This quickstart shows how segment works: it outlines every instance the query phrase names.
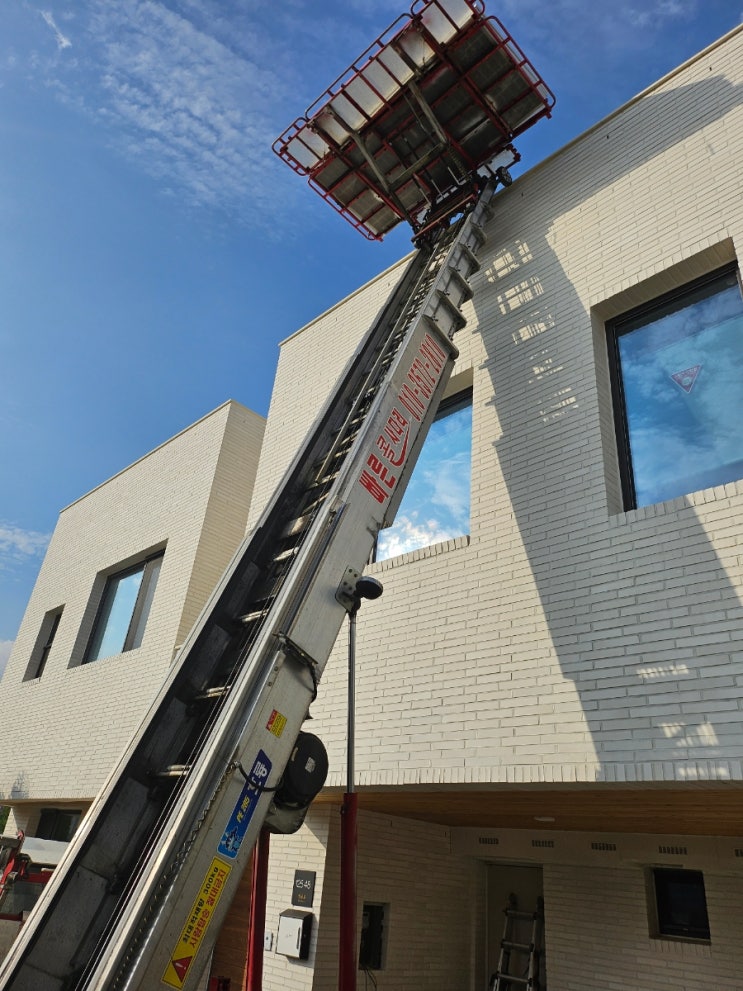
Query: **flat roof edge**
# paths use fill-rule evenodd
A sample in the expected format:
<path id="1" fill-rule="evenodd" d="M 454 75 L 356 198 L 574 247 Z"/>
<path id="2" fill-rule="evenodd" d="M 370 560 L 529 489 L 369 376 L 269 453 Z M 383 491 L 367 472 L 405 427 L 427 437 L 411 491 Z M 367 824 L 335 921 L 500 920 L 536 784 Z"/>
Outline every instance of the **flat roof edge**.
<path id="1" fill-rule="evenodd" d="M 60 515 L 112 481 L 138 465 L 165 447 L 226 408 L 232 406 L 238 406 L 260 419 L 265 421 L 265 417 L 236 400 L 228 399 L 214 409 L 200 417 L 195 421 L 178 431 L 173 435 L 160 443 L 144 454 L 63 507 L 60 511 Z"/>
<path id="2" fill-rule="evenodd" d="M 623 113 L 650 94 L 664 85 L 670 80 L 743 31 L 743 21 L 695 54 L 674 68 L 601 119 L 560 147 L 522 174 L 519 179 L 540 169 Z"/>

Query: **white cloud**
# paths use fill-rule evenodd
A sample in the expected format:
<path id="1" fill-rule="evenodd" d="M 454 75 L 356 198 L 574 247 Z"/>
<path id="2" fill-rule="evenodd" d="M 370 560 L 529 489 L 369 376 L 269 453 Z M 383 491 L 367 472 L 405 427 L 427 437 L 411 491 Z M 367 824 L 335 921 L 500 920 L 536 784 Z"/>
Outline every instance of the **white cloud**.
<path id="1" fill-rule="evenodd" d="M 0 571 L 4 568 L 9 561 L 19 561 L 31 557 L 38 557 L 44 554 L 51 535 L 29 530 L 24 530 L 11 524 L 0 522 Z"/>
<path id="2" fill-rule="evenodd" d="M 52 31 L 54 33 L 59 51 L 73 46 L 71 40 L 63 34 L 58 27 L 51 12 L 47 10 L 45 11 L 40 11 L 42 18 Z"/>
<path id="3" fill-rule="evenodd" d="M 268 209 L 274 196 L 270 176 L 273 169 L 270 150 L 274 129 L 263 110 L 279 86 L 273 72 L 198 26 L 195 22 L 153 0 L 126 0 L 118 3 L 98 2 L 89 26 L 94 42 L 91 51 L 98 80 L 96 91 L 83 97 L 88 109 L 110 128 L 118 148 L 146 172 L 170 183 L 195 204 L 233 208 Z"/>
<path id="4" fill-rule="evenodd" d="M 377 557 L 381 560 L 397 556 L 419 548 L 430 546 L 462 534 L 459 530 L 455 532 L 442 526 L 441 522 L 435 519 L 428 519 L 424 521 L 419 521 L 414 517 L 402 516 L 398 515 L 393 526 L 387 530 L 381 531 L 379 535 Z"/>
<path id="5" fill-rule="evenodd" d="M 15 641 L 5 640 L 0 640 L 0 678 L 2 678 L 3 674 L 11 653 Z"/>
<path id="6" fill-rule="evenodd" d="M 452 520 L 460 533 L 465 531 L 469 521 L 470 503 L 470 452 L 460 452 L 442 462 L 433 470 L 425 473 L 425 479 L 432 487 L 430 499 L 432 505 L 443 510 L 448 520 Z"/>

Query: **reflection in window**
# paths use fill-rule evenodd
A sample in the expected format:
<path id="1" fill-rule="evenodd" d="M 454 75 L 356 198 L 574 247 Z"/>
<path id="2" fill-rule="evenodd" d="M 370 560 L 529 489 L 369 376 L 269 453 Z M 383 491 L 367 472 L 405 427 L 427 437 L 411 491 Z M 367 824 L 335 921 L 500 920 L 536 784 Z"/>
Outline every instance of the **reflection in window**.
<path id="1" fill-rule="evenodd" d="M 92 636 L 84 659 L 86 663 L 134 649 L 141 645 L 163 557 L 161 553 L 132 567 L 112 575 L 108 578 L 95 622 Z"/>
<path id="2" fill-rule="evenodd" d="M 617 431 L 622 464 L 626 509 L 647 505 L 743 477 L 743 432 L 740 427 L 743 416 L 743 298 L 734 268 L 708 277 L 612 323 L 609 328 L 613 354 L 614 387 L 619 406 Z"/>
<path id="3" fill-rule="evenodd" d="M 421 451 L 393 525 L 379 533 L 375 559 L 383 560 L 468 533 L 470 514 L 470 478 L 472 423 L 472 391 L 468 390 L 442 402 Z"/>

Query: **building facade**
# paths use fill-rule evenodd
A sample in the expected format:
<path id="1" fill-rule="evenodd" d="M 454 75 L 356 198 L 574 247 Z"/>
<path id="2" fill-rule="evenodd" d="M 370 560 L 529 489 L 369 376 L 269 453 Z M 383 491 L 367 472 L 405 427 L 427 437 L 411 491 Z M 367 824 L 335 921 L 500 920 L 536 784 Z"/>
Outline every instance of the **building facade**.
<path id="1" fill-rule="evenodd" d="M 464 329 L 454 338 L 460 352 L 449 393 L 472 398 L 469 524 L 446 532 L 430 504 L 399 510 L 416 548 L 370 565 L 386 589 L 379 600 L 362 605 L 358 622 L 356 764 L 361 816 L 359 843 L 359 934 L 372 977 L 359 973 L 362 986 L 484 989 L 497 967 L 509 894 L 530 911 L 544 899 L 544 969 L 549 990 L 743 988 L 740 921 L 743 904 L 743 574 L 739 538 L 743 514 L 743 379 L 743 309 L 737 263 L 743 241 L 740 164 L 743 147 L 743 34 L 738 30 L 675 71 L 496 196 Z M 345 774 L 346 645 L 339 640 L 311 714 L 332 758 L 329 786 L 300 835 L 273 840 L 269 927 L 288 906 L 294 870 L 316 871 L 317 944 L 306 964 L 269 954 L 264 987 L 335 988 L 337 980 L 339 821 L 337 805 Z M 283 343 L 251 513 L 254 520 L 297 445 L 291 428 L 318 407 L 403 269 L 403 261 Z M 462 468 L 460 459 L 426 462 L 433 501 L 453 500 Z"/>
<path id="2" fill-rule="evenodd" d="M 700 986 L 730 991 L 743 989 L 740 920 L 743 909 L 743 566 L 738 537 L 743 521 L 743 311 L 738 263 L 743 237 L 740 162 L 743 158 L 743 29 L 729 34 L 496 195 L 464 328 L 455 339 L 460 353 L 435 437 L 420 457 L 428 495 L 401 508 L 396 539 L 384 535 L 370 572 L 384 584 L 384 596 L 363 606 L 358 619 L 356 765 L 359 798 L 358 895 L 360 988 L 484 991 L 498 966 L 508 900 L 530 913 L 543 904 L 541 986 L 553 991 L 690 991 Z M 308 425 L 408 263 L 404 260 L 283 342 L 250 509 L 248 503 L 261 431 L 254 415 L 229 403 L 62 514 L 0 689 L 7 708 L 37 708 L 44 722 L 5 730 L 2 789 L 18 824 L 35 831 L 44 809 L 73 813 L 92 798 L 142 714 L 245 527 L 254 527 Z M 329 991 L 337 986 L 339 913 L 339 803 L 345 784 L 347 646 L 340 638 L 312 707 L 313 727 L 331 755 L 329 782 L 296 835 L 271 837 L 263 987 Z M 139 576 L 131 620 L 160 565 L 140 642 L 136 621 L 114 657 L 94 634 L 116 581 Z M 299 961 L 277 951 L 279 915 L 292 907 L 297 879 L 310 883 L 302 907 L 315 917 L 308 957 Z M 243 898 L 211 968 L 234 991 L 244 985 Z"/>
<path id="3" fill-rule="evenodd" d="M 164 680 L 174 656 L 244 534 L 265 420 L 236 402 L 227 402 L 61 512 L 0 687 L 5 712 L 24 716 L 4 722 L 0 794 L 13 811 L 5 832 L 16 827 L 36 836 L 41 819 L 48 839 L 66 840 L 108 776 Z"/>

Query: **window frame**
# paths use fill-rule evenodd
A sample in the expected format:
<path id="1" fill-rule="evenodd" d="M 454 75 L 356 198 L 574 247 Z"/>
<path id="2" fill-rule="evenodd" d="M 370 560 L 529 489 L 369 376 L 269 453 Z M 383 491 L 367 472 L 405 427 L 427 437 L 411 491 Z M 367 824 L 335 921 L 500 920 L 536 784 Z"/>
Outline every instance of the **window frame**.
<path id="1" fill-rule="evenodd" d="M 40 679 L 46 666 L 61 620 L 64 609 L 63 605 L 46 612 L 42 620 L 37 638 L 22 681 L 31 681 Z"/>
<path id="2" fill-rule="evenodd" d="M 709 289 L 698 301 L 715 295 L 713 287 L 735 273 L 743 297 L 743 286 L 737 260 L 682 285 L 607 321 L 605 325 L 618 462 L 622 496 L 623 510 L 627 512 L 638 508 L 624 385 L 619 347 L 621 337 L 661 317 L 684 307 L 684 300 L 689 300 L 695 294 Z"/>
<path id="3" fill-rule="evenodd" d="M 38 821 L 34 835 L 38 838 L 63 842 L 71 842 L 83 816 L 83 809 L 74 807 L 45 807 L 40 808 Z"/>
<path id="4" fill-rule="evenodd" d="M 122 568 L 107 573 L 81 663 L 88 664 L 138 648 L 141 644 L 160 572 L 165 549 L 163 548 Z M 109 597 L 113 584 L 141 571 L 142 576 L 130 617 L 122 648 L 114 654 L 106 654 L 100 653 L 108 624 L 108 618 L 101 631 L 101 624 L 107 611 L 110 613 L 109 605 L 115 602 L 115 594 L 111 601 Z M 153 588 L 153 572 L 155 585 Z"/>
<path id="5" fill-rule="evenodd" d="M 703 944 L 707 945 L 711 943 L 711 936 L 704 876 L 702 870 L 664 866 L 653 866 L 648 869 L 647 881 L 650 936 L 656 939 Z M 675 880 L 683 880 L 686 884 L 697 883 L 703 903 L 706 924 L 700 927 L 686 927 L 673 923 L 669 917 L 673 909 L 672 905 L 666 903 L 671 899 L 670 883 Z"/>

